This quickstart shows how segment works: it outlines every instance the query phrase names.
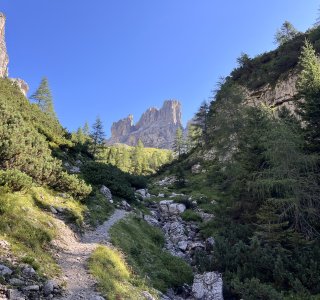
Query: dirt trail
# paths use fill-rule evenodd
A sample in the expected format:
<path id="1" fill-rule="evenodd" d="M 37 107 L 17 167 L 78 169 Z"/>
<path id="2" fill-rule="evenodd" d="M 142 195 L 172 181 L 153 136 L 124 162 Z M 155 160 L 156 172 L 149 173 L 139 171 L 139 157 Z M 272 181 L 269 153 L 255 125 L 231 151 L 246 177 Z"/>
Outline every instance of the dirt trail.
<path id="1" fill-rule="evenodd" d="M 100 300 L 104 299 L 95 289 L 96 282 L 88 272 L 87 267 L 87 260 L 98 245 L 108 243 L 109 235 L 109 229 L 118 221 L 125 217 L 128 213 L 123 210 L 116 210 L 112 216 L 105 222 L 94 230 L 86 233 L 80 241 L 70 228 L 62 221 L 57 219 L 57 223 L 59 230 L 59 237 L 53 241 L 54 246 L 58 249 L 57 259 L 62 271 L 62 279 L 66 284 L 66 294 L 58 299 L 65 300 Z"/>

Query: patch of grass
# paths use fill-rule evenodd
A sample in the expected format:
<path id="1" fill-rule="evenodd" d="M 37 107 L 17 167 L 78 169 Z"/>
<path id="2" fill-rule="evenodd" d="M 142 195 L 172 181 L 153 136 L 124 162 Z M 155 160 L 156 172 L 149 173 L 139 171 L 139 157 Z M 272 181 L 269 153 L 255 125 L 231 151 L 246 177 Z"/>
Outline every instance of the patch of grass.
<path id="1" fill-rule="evenodd" d="M 182 219 L 185 221 L 191 222 L 189 221 L 198 222 L 202 222 L 202 219 L 200 215 L 196 212 L 192 210 L 188 209 L 184 211 L 181 215 Z"/>
<path id="2" fill-rule="evenodd" d="M 94 252 L 90 258 L 89 263 L 89 270 L 98 281 L 99 288 L 106 298 L 111 300 L 116 299 L 143 299 L 142 292 L 147 291 L 152 294 L 158 299 L 154 290 L 150 289 L 142 279 L 135 275 L 132 272 L 126 263 L 122 254 L 117 250 L 104 246 L 99 246 Z"/>
<path id="3" fill-rule="evenodd" d="M 79 226 L 82 226 L 84 221 L 84 215 L 87 209 L 84 205 L 70 197 L 66 198 L 60 197 L 60 194 L 51 190 L 46 189 L 42 187 L 32 189 L 32 194 L 35 202 L 40 208 L 49 209 L 51 205 L 56 208 L 58 207 L 63 209 L 65 215 L 70 222 L 75 223 Z"/>
<path id="4" fill-rule="evenodd" d="M 163 292 L 170 288 L 180 287 L 183 283 L 191 283 L 193 277 L 191 267 L 183 260 L 177 257 L 172 256 L 169 252 L 163 250 L 164 240 L 164 236 L 160 229 L 151 226 L 141 219 L 132 217 L 121 221 L 110 229 L 112 243 L 121 249 L 125 253 L 128 263 L 133 269 L 138 274 L 142 277 L 147 277 L 151 285 L 155 288 Z"/>
<path id="5" fill-rule="evenodd" d="M 88 219 L 89 223 L 93 226 L 96 226 L 103 223 L 112 214 L 114 210 L 114 207 L 97 189 L 92 196 L 91 194 L 85 201 L 85 205 L 86 204 L 88 209 L 89 209 Z"/>
<path id="6" fill-rule="evenodd" d="M 0 193 L 0 238 L 6 240 L 10 243 L 12 253 L 22 262 L 27 262 L 37 269 L 39 274 L 45 276 L 53 276 L 59 274 L 59 269 L 56 263 L 49 253 L 46 248 L 48 244 L 55 235 L 55 230 L 54 223 L 51 216 L 42 210 L 36 205 L 32 194 L 26 194 L 16 193 L 10 194 Z"/>

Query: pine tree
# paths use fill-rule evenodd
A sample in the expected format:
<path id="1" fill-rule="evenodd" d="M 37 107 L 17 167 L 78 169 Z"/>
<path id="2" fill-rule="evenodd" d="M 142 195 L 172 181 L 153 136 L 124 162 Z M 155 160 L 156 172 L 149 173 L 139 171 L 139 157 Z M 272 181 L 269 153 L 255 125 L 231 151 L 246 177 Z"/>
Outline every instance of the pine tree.
<path id="1" fill-rule="evenodd" d="M 48 79 L 45 76 L 41 81 L 40 85 L 36 91 L 33 95 L 31 95 L 30 99 L 34 100 L 41 110 L 46 113 L 52 117 L 56 117 L 54 110 L 53 103 L 53 101 L 51 91 L 49 87 Z"/>
<path id="2" fill-rule="evenodd" d="M 197 140 L 199 144 L 204 143 L 205 145 L 208 144 L 208 127 L 209 105 L 205 100 L 201 105 L 198 111 L 195 115 L 193 123 L 194 128 L 196 133 L 197 131 L 197 135 L 194 136 L 196 140 Z"/>
<path id="3" fill-rule="evenodd" d="M 178 156 L 179 159 L 184 150 L 184 141 L 183 132 L 181 128 L 182 127 L 178 127 L 176 131 L 176 133 L 173 148 L 175 152 Z"/>
<path id="4" fill-rule="evenodd" d="M 90 134 L 90 128 L 88 122 L 85 122 L 85 123 L 82 130 L 83 130 L 83 133 L 87 136 L 91 135 Z"/>
<path id="5" fill-rule="evenodd" d="M 299 94 L 299 98 L 304 100 L 298 100 L 298 112 L 305 124 L 304 130 L 309 149 L 312 151 L 320 152 L 320 63 L 313 47 L 310 42 L 306 40 L 299 60 L 299 64 L 301 68 L 301 71 L 297 82 L 297 86 Z"/>
<path id="6" fill-rule="evenodd" d="M 132 156 L 132 163 L 133 173 L 137 174 L 141 174 L 143 173 L 144 163 L 143 152 L 144 146 L 140 138 L 137 144 L 134 148 Z"/>
<path id="7" fill-rule="evenodd" d="M 292 39 L 299 34 L 299 33 L 290 22 L 286 21 L 285 21 L 279 30 L 278 29 L 275 35 L 275 43 L 279 45 L 282 45 Z"/>
<path id="8" fill-rule="evenodd" d="M 95 155 L 97 154 L 97 151 L 99 147 L 103 144 L 105 135 L 102 122 L 99 116 L 96 119 L 96 120 L 92 127 L 91 137 L 92 139 L 92 154 Z"/>

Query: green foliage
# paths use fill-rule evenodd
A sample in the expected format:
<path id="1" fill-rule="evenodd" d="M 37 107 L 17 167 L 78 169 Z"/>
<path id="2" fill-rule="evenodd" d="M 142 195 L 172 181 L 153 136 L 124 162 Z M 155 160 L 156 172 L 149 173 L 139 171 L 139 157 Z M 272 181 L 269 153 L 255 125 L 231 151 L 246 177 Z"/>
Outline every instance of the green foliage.
<path id="1" fill-rule="evenodd" d="M 160 230 L 149 225 L 144 220 L 132 218 L 130 219 L 121 221 L 111 228 L 111 239 L 112 243 L 121 249 L 125 253 L 128 263 L 138 275 L 143 277 L 148 276 L 151 285 L 155 288 L 163 292 L 165 292 L 168 288 L 181 286 L 184 283 L 190 283 L 192 280 L 192 271 L 190 266 L 181 259 L 171 255 L 163 249 L 164 241 L 163 233 Z"/>
<path id="2" fill-rule="evenodd" d="M 78 199 L 83 199 L 89 195 L 91 193 L 92 189 L 90 185 L 86 184 L 86 182 L 78 177 L 77 175 L 71 175 L 63 171 L 62 171 L 57 179 L 57 181 L 55 187 L 58 190 L 63 191 L 68 193 L 72 196 Z"/>
<path id="3" fill-rule="evenodd" d="M 37 267 L 40 275 L 54 276 L 58 274 L 59 269 L 53 258 L 46 250 L 49 243 L 55 234 L 55 230 L 54 223 L 51 217 L 36 206 L 31 194 L 26 194 L 16 193 L 12 194 L 4 193 L 0 193 L 0 238 L 9 242 L 11 246 L 10 249 L 10 253 L 17 257 L 18 261 L 25 262 L 30 262 L 33 266 Z M 51 227 L 47 225 L 51 223 Z"/>
<path id="4" fill-rule="evenodd" d="M 92 143 L 92 154 L 95 155 L 96 155 L 97 152 L 100 146 L 101 147 L 103 144 L 105 135 L 103 127 L 103 124 L 100 118 L 101 117 L 97 117 L 95 122 L 92 127 L 91 135 Z"/>
<path id="5" fill-rule="evenodd" d="M 302 50 L 299 62 L 301 69 L 297 83 L 299 98 L 305 99 L 302 101 L 298 101 L 298 112 L 305 124 L 304 132 L 305 134 L 308 148 L 312 151 L 319 152 L 320 148 L 320 64 L 318 56 L 317 56 L 313 47 L 310 42 L 306 40 Z"/>
<path id="6" fill-rule="evenodd" d="M 88 218 L 89 221 L 92 226 L 96 226 L 101 224 L 108 219 L 108 217 L 112 214 L 114 210 L 114 206 L 108 201 L 106 200 L 105 196 L 101 195 L 96 189 L 91 195 L 84 200 L 84 204 L 86 205 L 90 212 Z"/>
<path id="7" fill-rule="evenodd" d="M 62 127 L 59 122 L 56 118 L 51 118 L 44 112 L 35 104 L 31 104 L 23 95 L 17 87 L 13 85 L 11 81 L 7 79 L 0 79 L 0 104 L 4 105 L 8 107 L 15 113 L 20 115 L 25 123 L 29 128 L 38 132 L 49 142 L 51 147 L 54 148 L 58 146 L 71 146 L 71 142 L 67 140 L 67 133 Z"/>
<path id="8" fill-rule="evenodd" d="M 41 135 L 24 121 L 18 111 L 15 112 L 11 107 L 4 103 L 0 103 L 0 117 L 1 121 L 0 126 L 0 169 L 17 169 L 25 173 L 34 179 L 35 182 L 45 184 L 53 184 L 56 178 L 57 174 L 61 168 L 61 163 L 52 157 L 47 143 Z"/>
<path id="9" fill-rule="evenodd" d="M 30 98 L 31 99 L 36 101 L 36 103 L 42 111 L 52 118 L 56 118 L 55 111 L 54 113 L 53 101 L 51 91 L 49 87 L 48 79 L 45 76 L 41 81 L 40 85 L 36 91 Z"/>
<path id="10" fill-rule="evenodd" d="M 181 215 L 181 216 L 184 221 L 191 222 L 189 221 L 197 222 L 201 222 L 202 220 L 201 216 L 196 212 L 194 210 L 188 209 L 184 211 Z"/>
<path id="11" fill-rule="evenodd" d="M 23 191 L 27 191 L 31 188 L 32 184 L 32 178 L 18 170 L 0 170 L 0 186 L 3 186 L 9 189 L 7 190 L 11 192 Z"/>
<path id="12" fill-rule="evenodd" d="M 164 149 L 148 148 L 139 143 L 136 147 L 132 147 L 122 144 L 118 144 L 106 147 L 102 147 L 96 157 L 99 162 L 102 162 L 107 164 L 111 164 L 126 172 L 138 175 L 145 175 L 154 173 L 160 166 L 171 161 L 172 161 L 172 151 Z"/>
<path id="13" fill-rule="evenodd" d="M 94 252 L 90 258 L 89 263 L 89 271 L 97 278 L 99 287 L 104 296 L 111 300 L 124 299 L 139 299 L 143 298 L 142 291 L 148 291 L 155 295 L 155 291 L 147 287 L 144 281 L 136 275 L 135 276 L 127 265 L 123 256 L 119 251 L 107 247 L 99 246 Z"/>
<path id="14" fill-rule="evenodd" d="M 278 29 L 275 35 L 275 43 L 279 45 L 282 45 L 293 39 L 293 38 L 299 34 L 299 33 L 290 22 L 286 21 L 285 21 L 279 30 Z"/>
<path id="15" fill-rule="evenodd" d="M 125 173 L 116 167 L 111 165 L 106 164 L 97 162 L 90 162 L 83 166 L 82 170 L 85 181 L 95 185 L 105 185 L 111 190 L 112 194 L 125 199 L 131 201 L 135 200 L 134 188 L 145 188 L 146 184 L 142 177 L 137 177 L 131 174 Z"/>
<path id="16" fill-rule="evenodd" d="M 317 53 L 320 53 L 320 27 L 316 27 L 305 33 L 297 34 L 275 50 L 261 54 L 249 60 L 246 59 L 244 64 L 242 64 L 231 72 L 231 76 L 227 79 L 250 89 L 256 89 L 266 84 L 274 85 L 277 81 L 277 80 L 286 78 L 295 67 L 297 67 L 301 49 L 306 38 L 312 43 Z"/>
<path id="17" fill-rule="evenodd" d="M 279 300 L 283 299 L 282 295 L 275 290 L 271 285 L 264 284 L 259 281 L 259 279 L 253 278 L 251 279 L 246 279 L 245 282 L 241 282 L 237 279 L 236 279 L 232 282 L 232 286 L 236 293 L 240 295 L 242 299 L 251 300 Z"/>
<path id="18" fill-rule="evenodd" d="M 183 135 L 183 132 L 181 128 L 179 126 L 176 131 L 175 139 L 174 141 L 173 148 L 176 155 L 177 155 L 179 159 L 181 155 L 185 150 L 185 143 Z"/>

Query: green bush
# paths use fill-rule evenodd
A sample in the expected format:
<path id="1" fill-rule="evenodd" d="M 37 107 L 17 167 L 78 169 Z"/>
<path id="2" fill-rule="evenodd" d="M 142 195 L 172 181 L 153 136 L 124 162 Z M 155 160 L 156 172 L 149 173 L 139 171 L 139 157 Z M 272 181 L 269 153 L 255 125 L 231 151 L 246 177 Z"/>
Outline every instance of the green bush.
<path id="1" fill-rule="evenodd" d="M 248 300 L 281 300 L 285 298 L 270 285 L 264 284 L 260 282 L 258 278 L 253 278 L 251 279 L 246 279 L 245 282 L 241 282 L 237 279 L 232 280 L 232 286 L 235 292 L 239 295 L 241 295 L 241 298 Z"/>
<path id="2" fill-rule="evenodd" d="M 126 200 L 131 201 L 135 200 L 133 185 L 133 180 L 134 176 L 126 173 L 114 166 L 98 162 L 90 162 L 82 167 L 82 172 L 85 180 L 89 183 L 96 186 L 103 185 L 107 186 L 111 190 L 112 194 L 126 199 Z"/>
<path id="3" fill-rule="evenodd" d="M 90 185 L 86 184 L 86 182 L 75 175 L 71 175 L 63 171 L 63 172 L 60 173 L 59 178 L 57 182 L 56 189 L 65 192 L 78 199 L 83 199 L 89 195 L 91 193 L 92 189 Z"/>
<path id="4" fill-rule="evenodd" d="M 13 192 L 22 191 L 26 191 L 30 189 L 32 185 L 32 178 L 18 170 L 14 169 L 12 170 L 0 170 L 0 186 L 3 186 L 9 189 L 9 191 Z"/>

